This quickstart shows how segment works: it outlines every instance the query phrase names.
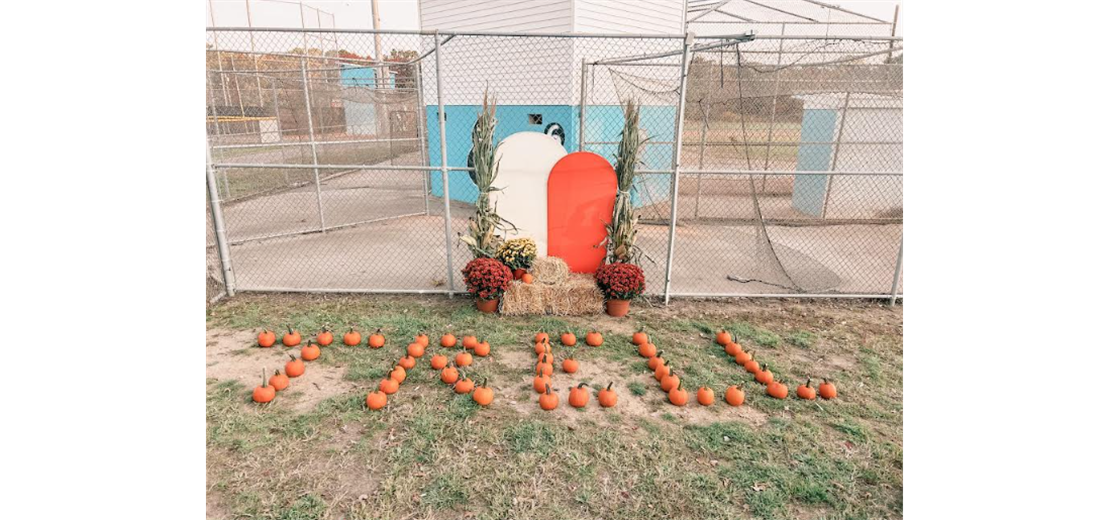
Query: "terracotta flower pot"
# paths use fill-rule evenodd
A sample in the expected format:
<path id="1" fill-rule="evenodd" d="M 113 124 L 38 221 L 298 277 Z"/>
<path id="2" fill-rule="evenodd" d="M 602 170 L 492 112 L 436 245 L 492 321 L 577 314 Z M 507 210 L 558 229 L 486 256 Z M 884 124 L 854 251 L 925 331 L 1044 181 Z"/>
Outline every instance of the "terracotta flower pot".
<path id="1" fill-rule="evenodd" d="M 606 305 L 606 311 L 608 315 L 616 317 L 622 317 L 627 315 L 630 309 L 630 300 L 607 300 Z"/>
<path id="2" fill-rule="evenodd" d="M 528 272 L 524 269 L 515 269 L 514 271 L 513 269 L 513 274 L 514 280 L 519 280 Z"/>
<path id="3" fill-rule="evenodd" d="M 493 313 L 497 312 L 499 301 L 499 299 L 486 300 L 480 299 L 476 299 L 476 305 L 479 311 L 486 313 Z"/>

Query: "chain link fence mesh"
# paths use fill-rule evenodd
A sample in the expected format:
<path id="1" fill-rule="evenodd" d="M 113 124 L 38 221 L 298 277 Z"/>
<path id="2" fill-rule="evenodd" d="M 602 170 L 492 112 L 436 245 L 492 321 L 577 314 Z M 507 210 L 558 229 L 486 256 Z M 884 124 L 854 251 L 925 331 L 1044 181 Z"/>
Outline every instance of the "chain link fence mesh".
<path id="1" fill-rule="evenodd" d="M 471 255 L 457 237 L 464 232 L 477 193 L 466 169 L 472 128 L 487 89 L 498 101 L 497 141 L 519 131 L 546 132 L 571 151 L 588 150 L 613 160 L 623 124 L 622 103 L 631 99 L 641 105 L 641 126 L 646 141 L 632 197 L 642 224 L 637 240 L 647 256 L 643 265 L 651 294 L 664 292 L 667 260 L 672 261 L 671 295 L 804 294 L 890 294 L 901 236 L 901 41 L 697 38 L 686 57 L 685 110 L 679 108 L 685 45 L 683 37 L 581 37 L 472 34 L 438 35 L 420 33 L 209 30 L 207 34 L 207 126 L 237 291 L 466 291 L 459 273 Z M 209 212 L 209 284 L 222 281 Z M 438 119 L 440 96 L 444 104 L 448 170 L 444 175 Z M 673 207 L 675 218 L 674 258 L 667 258 Z M 676 141 L 681 151 L 676 202 L 674 194 Z M 683 130 L 676 140 L 680 112 Z M 223 290 L 212 285 L 210 298 Z"/>

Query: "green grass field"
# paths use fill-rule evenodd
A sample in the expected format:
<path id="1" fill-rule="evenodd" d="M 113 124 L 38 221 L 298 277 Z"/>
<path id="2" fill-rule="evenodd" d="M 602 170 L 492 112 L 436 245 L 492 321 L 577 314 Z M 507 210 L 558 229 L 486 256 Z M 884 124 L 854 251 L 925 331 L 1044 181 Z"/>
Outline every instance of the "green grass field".
<path id="1" fill-rule="evenodd" d="M 668 308 L 637 301 L 630 317 L 518 318 L 480 315 L 466 297 L 245 295 L 208 308 L 207 450 L 208 514 L 214 518 L 476 518 L 480 519 L 579 518 L 632 519 L 663 518 L 896 518 L 902 516 L 902 310 L 871 302 L 785 301 L 673 302 Z M 337 341 L 270 405 L 258 406 L 249 397 L 265 361 L 272 370 L 284 347 L 261 349 L 252 344 L 256 331 L 291 324 L 308 337 L 326 323 L 336 330 Z M 488 378 L 498 395 L 485 410 L 450 391 L 426 365 L 440 334 L 448 331 L 486 338 L 493 346 L 490 358 L 478 359 L 467 375 L 477 380 Z M 576 346 L 572 352 L 583 368 L 573 376 L 555 372 L 561 407 L 553 412 L 540 411 L 530 384 L 534 361 L 531 337 L 538 331 L 576 331 L 581 341 L 591 328 L 606 335 L 603 347 Z M 684 387 L 711 386 L 719 401 L 711 407 L 670 405 L 628 340 L 642 326 L 682 377 Z M 365 396 L 394 364 L 413 335 L 427 330 L 434 342 L 384 410 L 372 412 L 364 406 Z M 711 340 L 720 326 L 736 332 L 741 343 L 791 388 L 791 399 L 774 400 Z M 621 400 L 612 410 L 599 408 L 594 397 L 583 411 L 566 406 L 566 389 L 581 380 L 598 389 L 612 380 Z M 793 390 L 808 377 L 831 377 L 839 387 L 839 400 L 807 402 L 793 397 Z M 388 338 L 384 349 L 340 346 L 338 337 L 351 324 L 367 335 L 379 326 Z M 747 401 L 738 409 L 723 404 L 724 387 L 739 383 L 747 391 Z M 558 363 L 572 350 L 558 345 L 554 351 Z M 235 363 L 245 367 L 241 378 L 225 368 Z"/>

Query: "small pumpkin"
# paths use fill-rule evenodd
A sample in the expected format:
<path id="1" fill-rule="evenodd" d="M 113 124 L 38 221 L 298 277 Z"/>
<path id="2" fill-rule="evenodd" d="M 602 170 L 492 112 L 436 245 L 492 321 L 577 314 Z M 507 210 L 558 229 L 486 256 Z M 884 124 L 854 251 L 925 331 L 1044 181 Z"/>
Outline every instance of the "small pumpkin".
<path id="1" fill-rule="evenodd" d="M 774 374 L 763 364 L 763 369 L 756 373 L 755 376 L 756 381 L 762 384 L 767 385 L 774 381 Z"/>
<path id="2" fill-rule="evenodd" d="M 664 392 L 668 392 L 672 389 L 680 385 L 680 380 L 678 375 L 674 374 L 673 371 L 669 371 L 668 375 L 664 376 L 660 381 L 660 387 Z"/>
<path id="3" fill-rule="evenodd" d="M 549 353 L 544 353 L 539 355 L 537 361 L 540 363 L 553 364 L 554 357 Z"/>
<path id="4" fill-rule="evenodd" d="M 539 343 L 545 343 L 549 342 L 549 335 L 545 332 L 538 332 L 534 338 L 534 342 Z"/>
<path id="5" fill-rule="evenodd" d="M 781 382 L 773 381 L 767 386 L 766 393 L 770 396 L 779 399 L 785 399 L 789 394 L 788 388 Z"/>
<path id="6" fill-rule="evenodd" d="M 448 362 L 448 358 L 441 354 L 437 354 L 432 357 L 430 361 L 431 368 L 437 370 L 441 370 L 446 367 Z"/>
<path id="7" fill-rule="evenodd" d="M 464 349 L 470 350 L 474 348 L 479 343 L 476 337 L 472 335 L 467 335 L 462 338 L 462 345 Z"/>
<path id="8" fill-rule="evenodd" d="M 654 370 L 654 376 L 657 381 L 661 381 L 664 376 L 667 375 L 669 371 L 669 366 L 668 368 L 669 361 L 665 359 L 659 362 Z"/>
<path id="9" fill-rule="evenodd" d="M 613 383 L 611 381 L 606 388 L 599 391 L 597 397 L 599 405 L 606 408 L 613 407 L 617 404 L 618 397 L 616 392 L 612 388 Z"/>
<path id="10" fill-rule="evenodd" d="M 598 347 L 602 345 L 604 340 L 602 334 L 596 331 L 589 331 L 586 336 L 586 341 L 587 345 L 594 347 Z"/>
<path id="11" fill-rule="evenodd" d="M 818 389 L 819 395 L 824 399 L 835 399 L 837 396 L 837 390 L 834 384 L 825 379 L 819 386 Z"/>
<path id="12" fill-rule="evenodd" d="M 575 408 L 583 408 L 588 404 L 589 398 L 589 391 L 584 387 L 588 386 L 584 382 L 575 387 L 571 387 L 568 397 L 568 404 Z"/>
<path id="13" fill-rule="evenodd" d="M 283 390 L 289 386 L 290 382 L 289 378 L 281 373 L 279 370 L 275 370 L 274 375 L 269 378 L 269 384 L 274 387 L 277 392 Z"/>
<path id="14" fill-rule="evenodd" d="M 491 350 L 490 344 L 486 341 L 482 341 L 475 346 L 474 351 L 474 355 L 481 357 L 485 357 L 489 355 Z"/>
<path id="15" fill-rule="evenodd" d="M 494 395 L 493 390 L 486 385 L 486 380 L 483 380 L 483 383 L 475 388 L 471 396 L 474 401 L 480 406 L 488 406 L 493 401 Z"/>
<path id="16" fill-rule="evenodd" d="M 351 346 L 355 346 L 361 344 L 361 334 L 352 328 L 348 332 L 343 335 L 343 341 L 344 345 Z"/>
<path id="17" fill-rule="evenodd" d="M 468 352 L 463 351 L 456 355 L 455 360 L 455 364 L 460 367 L 465 367 L 471 365 L 473 361 L 473 356 Z"/>
<path id="18" fill-rule="evenodd" d="M 525 284 L 532 284 L 534 280 L 534 278 L 532 274 L 528 273 L 524 273 L 521 277 L 521 281 Z"/>
<path id="19" fill-rule="evenodd" d="M 545 342 L 536 342 L 534 350 L 537 355 L 539 355 L 551 351 L 549 343 Z"/>
<path id="20" fill-rule="evenodd" d="M 414 336 L 414 342 L 419 344 L 423 347 L 428 347 L 429 343 L 429 337 L 423 332 L 422 332 Z"/>
<path id="21" fill-rule="evenodd" d="M 536 365 L 537 370 L 544 375 L 549 376 L 553 375 L 553 364 L 541 362 Z"/>
<path id="22" fill-rule="evenodd" d="M 754 374 L 758 373 L 760 370 L 760 366 L 758 362 L 753 358 L 748 361 L 744 363 L 744 367 L 747 372 Z"/>
<path id="23" fill-rule="evenodd" d="M 397 364 L 407 370 L 410 370 L 415 367 L 416 359 L 411 356 L 407 355 L 400 358 Z"/>
<path id="24" fill-rule="evenodd" d="M 563 333 L 560 337 L 561 343 L 566 346 L 572 346 L 576 345 L 577 341 L 576 336 L 572 333 L 568 331 Z"/>
<path id="25" fill-rule="evenodd" d="M 276 395 L 276 388 L 268 383 L 265 369 L 263 369 L 263 375 L 262 384 L 254 389 L 252 393 L 252 400 L 259 403 L 267 403 L 272 401 Z"/>
<path id="26" fill-rule="evenodd" d="M 545 387 L 551 383 L 551 380 L 549 376 L 543 374 L 539 367 L 537 367 L 536 374 L 534 378 L 533 386 L 534 390 L 538 393 L 542 393 L 545 391 Z"/>
<path id="27" fill-rule="evenodd" d="M 714 403 L 715 399 L 714 391 L 707 387 L 703 386 L 698 389 L 696 393 L 696 398 L 697 402 L 703 406 L 709 406 Z"/>
<path id="28" fill-rule="evenodd" d="M 738 355 L 742 350 L 741 346 L 737 343 L 733 342 L 729 342 L 731 343 L 726 344 L 724 349 L 727 355 L 734 357 Z"/>
<path id="29" fill-rule="evenodd" d="M 276 341 L 276 336 L 274 332 L 270 330 L 264 330 L 258 334 L 257 340 L 260 347 L 268 348 L 273 346 Z"/>
<path id="30" fill-rule="evenodd" d="M 464 376 L 454 384 L 454 390 L 456 394 L 469 394 L 474 388 L 474 382 L 469 378 Z"/>
<path id="31" fill-rule="evenodd" d="M 285 373 L 288 377 L 293 378 L 301 376 L 305 371 L 305 364 L 290 353 L 289 357 L 292 359 L 285 364 Z"/>
<path id="32" fill-rule="evenodd" d="M 725 399 L 728 404 L 735 407 L 742 405 L 745 399 L 745 394 L 742 388 L 735 385 L 732 385 L 726 390 Z"/>
<path id="33" fill-rule="evenodd" d="M 646 358 L 650 358 L 656 356 L 657 352 L 656 348 L 653 343 L 647 342 L 639 345 L 638 350 L 639 355 Z"/>
<path id="34" fill-rule="evenodd" d="M 665 360 L 662 356 L 662 350 L 659 350 L 655 356 L 648 358 L 647 365 L 650 370 L 654 371 L 660 364 L 665 362 Z"/>
<path id="35" fill-rule="evenodd" d="M 391 377 L 387 377 L 379 383 L 379 390 L 387 395 L 391 395 L 397 392 L 399 388 L 400 383 L 396 380 Z"/>
<path id="36" fill-rule="evenodd" d="M 550 384 L 546 384 L 544 393 L 539 398 L 539 402 L 541 409 L 548 411 L 553 410 L 558 407 L 558 403 L 559 403 L 557 395 L 551 391 Z"/>
<path id="37" fill-rule="evenodd" d="M 648 335 L 642 331 L 637 331 L 632 336 L 632 343 L 638 346 L 649 342 Z"/>
<path id="38" fill-rule="evenodd" d="M 425 346 L 424 346 L 418 342 L 413 342 L 408 345 L 406 349 L 407 355 L 415 358 L 419 358 L 423 356 L 425 352 Z"/>
<path id="39" fill-rule="evenodd" d="M 326 326 L 316 335 L 316 342 L 321 346 L 329 346 L 333 342 L 334 338 L 333 334 Z"/>
<path id="40" fill-rule="evenodd" d="M 573 357 L 569 356 L 562 361 L 562 369 L 565 373 L 572 374 L 577 372 L 579 368 L 579 364 Z"/>
<path id="41" fill-rule="evenodd" d="M 316 359 L 321 355 L 321 351 L 318 345 L 311 343 L 302 348 L 301 353 L 301 358 L 306 361 L 312 361 Z"/>
<path id="42" fill-rule="evenodd" d="M 681 383 L 679 381 L 678 385 L 671 389 L 668 393 L 668 399 L 674 406 L 685 406 L 688 401 L 688 392 L 681 387 Z"/>
<path id="43" fill-rule="evenodd" d="M 724 330 L 721 330 L 716 333 L 716 342 L 720 345 L 724 346 L 733 341 L 732 335 L 728 332 Z"/>
<path id="44" fill-rule="evenodd" d="M 369 392 L 367 395 L 366 402 L 369 409 L 374 410 L 378 410 L 384 407 L 387 403 L 388 398 L 386 394 L 379 390 L 377 391 Z"/>
<path id="45" fill-rule="evenodd" d="M 742 350 L 734 355 L 734 361 L 739 365 L 745 365 L 749 361 L 753 360 L 751 354 Z"/>
<path id="46" fill-rule="evenodd" d="M 407 376 L 407 373 L 404 367 L 398 365 L 390 372 L 389 377 L 394 380 L 399 384 L 403 383 Z"/>
<path id="47" fill-rule="evenodd" d="M 451 366 L 447 366 L 441 371 L 441 375 L 440 377 L 441 381 L 447 384 L 454 384 L 459 378 L 459 373 L 456 368 Z"/>
<path id="48" fill-rule="evenodd" d="M 447 333 L 441 337 L 440 346 L 447 348 L 454 348 L 457 344 L 457 339 L 452 333 Z"/>
<path id="49" fill-rule="evenodd" d="M 811 380 L 807 379 L 806 383 L 797 387 L 796 391 L 796 395 L 800 398 L 808 400 L 812 400 L 816 399 L 817 394 L 815 389 L 811 386 Z"/>
<path id="50" fill-rule="evenodd" d="M 381 331 L 379 327 L 375 333 L 370 336 L 368 340 L 368 346 L 372 348 L 380 348 L 384 346 L 385 342 L 385 338 Z"/>
<path id="51" fill-rule="evenodd" d="M 285 346 L 291 347 L 296 346 L 300 344 L 302 339 L 299 332 L 290 327 L 287 333 L 283 335 L 282 341 Z"/>

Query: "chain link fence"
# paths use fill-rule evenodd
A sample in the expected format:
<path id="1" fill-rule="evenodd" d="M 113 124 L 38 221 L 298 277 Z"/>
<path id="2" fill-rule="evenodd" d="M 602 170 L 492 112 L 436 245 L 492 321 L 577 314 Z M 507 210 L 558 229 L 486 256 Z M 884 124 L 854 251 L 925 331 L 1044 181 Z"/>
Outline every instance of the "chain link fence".
<path id="1" fill-rule="evenodd" d="M 902 58 L 900 38 L 721 37 L 537 35 L 209 28 L 207 32 L 207 124 L 210 159 L 207 208 L 209 300 L 238 291 L 453 293 L 465 291 L 459 271 L 472 258 L 460 240 L 477 194 L 467 166 L 471 131 L 486 91 L 497 97 L 497 141 L 519 131 L 544 132 L 561 141 L 568 152 L 588 150 L 613 159 L 623 124 L 622 102 L 633 100 L 641 105 L 641 128 L 646 141 L 634 190 L 649 293 L 670 296 L 788 295 L 887 296 L 901 293 L 902 177 Z"/>

